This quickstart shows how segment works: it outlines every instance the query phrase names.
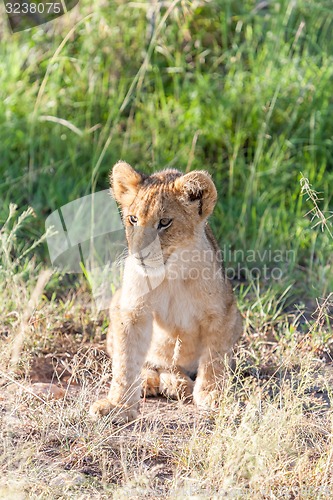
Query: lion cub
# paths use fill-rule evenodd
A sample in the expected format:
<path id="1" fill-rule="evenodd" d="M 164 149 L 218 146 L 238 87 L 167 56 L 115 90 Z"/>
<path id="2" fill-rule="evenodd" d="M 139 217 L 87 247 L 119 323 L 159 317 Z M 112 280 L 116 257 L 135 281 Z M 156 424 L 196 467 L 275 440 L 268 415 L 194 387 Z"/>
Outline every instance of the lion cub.
<path id="1" fill-rule="evenodd" d="M 111 323 L 107 339 L 108 351 L 112 358 L 113 377 L 108 397 L 95 402 L 90 409 L 91 416 L 96 417 L 107 414 L 113 410 L 116 419 L 132 420 L 137 417 L 141 390 L 146 395 L 163 394 L 173 398 L 185 398 L 193 394 L 194 401 L 199 407 L 214 408 L 219 400 L 218 384 L 222 377 L 229 354 L 242 332 L 242 323 L 233 294 L 231 285 L 224 275 L 218 245 L 206 220 L 213 211 L 217 197 L 216 187 L 206 171 L 194 171 L 184 175 L 177 170 L 168 169 L 149 176 L 136 171 L 127 163 L 120 161 L 114 167 L 111 174 L 111 186 L 113 195 L 121 208 L 129 250 L 125 263 L 122 289 L 114 295 L 110 309 Z"/>

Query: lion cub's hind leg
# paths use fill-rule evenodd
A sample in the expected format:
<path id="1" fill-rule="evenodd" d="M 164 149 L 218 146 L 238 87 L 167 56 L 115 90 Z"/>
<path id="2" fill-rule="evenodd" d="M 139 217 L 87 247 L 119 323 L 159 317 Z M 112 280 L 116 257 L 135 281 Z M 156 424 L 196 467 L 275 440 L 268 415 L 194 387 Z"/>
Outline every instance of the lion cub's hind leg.
<path id="1" fill-rule="evenodd" d="M 180 369 L 178 368 L 171 368 L 169 369 L 152 367 L 147 364 L 142 371 L 142 395 L 145 397 L 156 396 L 160 394 L 166 397 L 177 400 L 186 400 L 191 398 L 194 384 L 193 380 Z"/>
<path id="2" fill-rule="evenodd" d="M 147 364 L 143 368 L 141 372 L 142 384 L 142 395 L 145 399 L 145 397 L 152 397 L 157 396 L 160 392 L 160 375 L 158 369 Z"/>
<path id="3" fill-rule="evenodd" d="M 165 396 L 172 399 L 181 400 L 188 400 L 192 398 L 194 383 L 192 379 L 179 368 L 175 368 L 170 370 L 164 370 L 160 371 L 160 392 Z"/>

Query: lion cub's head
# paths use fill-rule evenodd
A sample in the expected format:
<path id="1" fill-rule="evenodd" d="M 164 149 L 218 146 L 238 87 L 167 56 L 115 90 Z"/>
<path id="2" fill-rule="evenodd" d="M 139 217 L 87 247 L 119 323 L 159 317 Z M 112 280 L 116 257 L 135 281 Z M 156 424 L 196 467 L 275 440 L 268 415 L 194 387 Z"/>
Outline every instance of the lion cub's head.
<path id="1" fill-rule="evenodd" d="M 159 267 L 162 258 L 165 263 L 169 256 L 177 250 L 196 244 L 202 236 L 206 219 L 213 211 L 217 197 L 216 189 L 208 173 L 204 171 L 194 171 L 184 175 L 175 169 L 170 169 L 155 173 L 149 176 L 136 171 L 127 163 L 120 161 L 113 168 L 110 178 L 113 196 L 121 208 L 130 254 L 137 259 L 137 264 L 149 268 Z"/>

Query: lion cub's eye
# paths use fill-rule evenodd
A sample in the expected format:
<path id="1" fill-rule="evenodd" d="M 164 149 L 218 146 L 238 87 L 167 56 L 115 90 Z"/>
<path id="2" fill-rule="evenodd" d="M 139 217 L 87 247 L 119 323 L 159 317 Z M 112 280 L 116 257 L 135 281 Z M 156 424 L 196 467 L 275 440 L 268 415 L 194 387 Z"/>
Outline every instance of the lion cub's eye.
<path id="1" fill-rule="evenodd" d="M 138 221 L 138 218 L 137 217 L 133 215 L 129 215 L 128 218 L 129 221 L 131 225 L 136 225 Z"/>
<path id="2" fill-rule="evenodd" d="M 172 222 L 172 219 L 165 218 L 161 218 L 158 225 L 158 229 L 164 229 L 170 226 Z"/>

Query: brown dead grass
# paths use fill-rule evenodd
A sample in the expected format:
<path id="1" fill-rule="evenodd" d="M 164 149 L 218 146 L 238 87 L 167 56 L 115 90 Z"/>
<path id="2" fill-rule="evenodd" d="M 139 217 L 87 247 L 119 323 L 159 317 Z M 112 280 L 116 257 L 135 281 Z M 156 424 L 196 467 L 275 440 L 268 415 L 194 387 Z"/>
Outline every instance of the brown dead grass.
<path id="1" fill-rule="evenodd" d="M 284 321 L 269 322 L 260 330 L 253 327 L 254 319 L 247 318 L 247 332 L 238 348 L 234 370 L 227 377 L 219 411 L 211 414 L 197 410 L 192 404 L 184 404 L 159 398 L 142 401 L 140 418 L 136 422 L 121 426 L 112 425 L 107 418 L 95 424 L 87 416 L 88 405 L 97 397 L 106 393 L 111 376 L 111 364 L 103 349 L 107 324 L 106 314 L 96 315 L 82 289 L 75 299 L 55 303 L 44 298 L 29 319 L 19 364 L 14 371 L 5 353 L 11 352 L 17 324 L 15 320 L 7 323 L 5 335 L 1 335 L 1 349 L 8 364 L 1 369 L 0 388 L 1 449 L 0 458 L 1 481 L 0 498 L 73 498 L 222 498 L 227 492 L 235 498 L 328 498 L 333 491 L 332 429 L 331 391 L 333 375 L 332 351 L 323 308 L 311 319 L 312 323 L 296 310 L 283 313 Z M 64 397 L 56 401 L 33 393 L 35 382 L 53 383 L 64 389 Z"/>

